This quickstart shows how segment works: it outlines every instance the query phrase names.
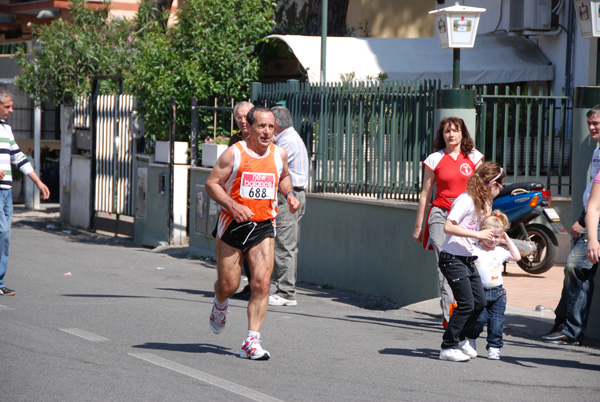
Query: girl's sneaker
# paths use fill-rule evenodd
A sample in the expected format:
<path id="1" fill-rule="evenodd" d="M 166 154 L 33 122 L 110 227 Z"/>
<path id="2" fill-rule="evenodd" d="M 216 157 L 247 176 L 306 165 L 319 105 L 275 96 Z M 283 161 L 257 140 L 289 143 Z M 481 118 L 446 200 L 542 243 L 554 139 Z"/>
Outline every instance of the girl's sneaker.
<path id="1" fill-rule="evenodd" d="M 475 339 L 466 339 L 460 344 L 459 345 L 462 352 L 471 358 L 473 358 L 477 357 L 476 347 L 476 343 Z"/>
<path id="2" fill-rule="evenodd" d="M 500 360 L 500 350 L 499 348 L 491 347 L 488 350 L 488 359 L 496 360 Z"/>
<path id="3" fill-rule="evenodd" d="M 462 352 L 459 348 L 450 348 L 448 349 L 441 349 L 440 354 L 439 356 L 440 360 L 453 361 L 458 362 L 469 361 L 470 357 Z"/>

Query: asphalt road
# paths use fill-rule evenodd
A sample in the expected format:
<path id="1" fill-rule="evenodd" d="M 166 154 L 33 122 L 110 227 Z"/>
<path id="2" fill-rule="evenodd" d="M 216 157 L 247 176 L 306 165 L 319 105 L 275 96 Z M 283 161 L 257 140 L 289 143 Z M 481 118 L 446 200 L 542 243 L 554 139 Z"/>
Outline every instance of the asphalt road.
<path id="1" fill-rule="evenodd" d="M 0 297 L 0 401 L 375 401 L 600 401 L 600 352 L 599 348 L 545 345 L 525 336 L 507 335 L 500 362 L 486 359 L 484 340 L 477 344 L 481 356 L 464 364 L 438 360 L 442 331 L 438 319 L 409 310 L 393 308 L 384 300 L 340 290 L 322 289 L 315 285 L 301 284 L 298 307 L 271 307 L 262 330 L 263 346 L 272 353 L 270 361 L 252 361 L 239 358 L 240 346 L 246 332 L 246 301 L 231 300 L 227 328 L 218 336 L 209 330 L 208 319 L 212 301 L 212 284 L 216 276 L 213 262 L 187 258 L 179 249 L 153 250 L 137 247 L 126 240 L 108 239 L 87 234 L 66 233 L 50 221 L 21 220 L 13 226 L 10 265 L 5 282 L 18 293 L 14 297 Z"/>

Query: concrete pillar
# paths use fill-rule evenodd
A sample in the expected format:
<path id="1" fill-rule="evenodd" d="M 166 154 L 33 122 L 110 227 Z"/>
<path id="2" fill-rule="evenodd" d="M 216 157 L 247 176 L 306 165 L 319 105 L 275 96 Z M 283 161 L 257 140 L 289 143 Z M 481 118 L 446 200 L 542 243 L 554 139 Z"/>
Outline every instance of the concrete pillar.
<path id="1" fill-rule="evenodd" d="M 61 130 L 60 174 L 60 215 L 61 223 L 69 223 L 70 214 L 71 170 L 71 156 L 75 145 L 73 139 L 73 133 L 74 121 L 73 123 L 74 110 L 72 105 L 61 105 L 61 120 L 60 124 Z"/>
<path id="2" fill-rule="evenodd" d="M 434 133 L 436 132 L 441 120 L 450 117 L 458 117 L 463 119 L 472 138 L 475 140 L 476 126 L 475 91 L 466 89 L 446 89 L 436 91 L 435 107 L 434 114 Z"/>

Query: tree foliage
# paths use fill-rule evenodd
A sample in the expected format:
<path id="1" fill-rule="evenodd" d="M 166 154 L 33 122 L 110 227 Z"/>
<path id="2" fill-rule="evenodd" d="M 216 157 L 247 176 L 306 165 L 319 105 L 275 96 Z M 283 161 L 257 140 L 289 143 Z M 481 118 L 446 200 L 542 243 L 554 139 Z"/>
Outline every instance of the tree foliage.
<path id="1" fill-rule="evenodd" d="M 261 0 L 187 0 L 177 12 L 177 23 L 163 32 L 159 25 L 150 26 L 146 25 L 135 35 L 134 44 L 136 51 L 133 67 L 126 73 L 126 84 L 136 96 L 141 106 L 141 111 L 145 118 L 145 130 L 156 139 L 167 139 L 169 127 L 169 110 L 172 96 L 178 106 L 176 138 L 187 141 L 190 131 L 190 104 L 192 96 L 201 100 L 216 97 L 243 99 L 248 96 L 250 83 L 259 79 L 260 67 L 259 59 L 254 48 L 272 30 L 274 5 Z M 139 17 L 144 18 L 143 12 Z"/>
<path id="2" fill-rule="evenodd" d="M 215 96 L 240 100 L 248 97 L 250 82 L 258 80 L 261 67 L 255 46 L 272 31 L 275 3 L 263 0 L 187 0 L 177 12 L 176 25 L 166 27 L 169 9 L 167 0 L 147 0 L 140 2 L 140 9 L 134 21 L 110 19 L 108 0 L 98 10 L 88 7 L 85 0 L 73 0 L 70 7 L 72 19 L 57 19 L 46 25 L 33 26 L 32 33 L 40 39 L 28 55 L 22 49 L 15 57 L 22 71 L 16 82 L 17 87 L 25 92 L 38 104 L 48 101 L 58 104 L 72 103 L 80 96 L 90 95 L 92 78 L 97 75 L 117 75 L 122 77 L 125 91 L 136 96 L 140 111 L 145 118 L 145 129 L 151 140 L 168 138 L 170 102 L 173 96 L 178 106 L 176 137 L 188 141 L 190 130 L 190 105 L 192 97 L 198 98 L 200 103 Z"/>
<path id="3" fill-rule="evenodd" d="M 131 25 L 127 20 L 109 20 L 109 2 L 107 1 L 98 9 L 93 9 L 86 6 L 85 0 L 73 0 L 70 6 L 72 20 L 57 19 L 46 25 L 37 25 L 32 27 L 32 32 L 38 39 L 31 53 L 26 54 L 23 48 L 14 56 L 23 73 L 16 78 L 16 86 L 30 96 L 36 104 L 48 101 L 58 104 L 71 104 L 80 96 L 90 94 L 93 75 L 120 75 L 130 64 L 131 54 L 127 40 Z"/>

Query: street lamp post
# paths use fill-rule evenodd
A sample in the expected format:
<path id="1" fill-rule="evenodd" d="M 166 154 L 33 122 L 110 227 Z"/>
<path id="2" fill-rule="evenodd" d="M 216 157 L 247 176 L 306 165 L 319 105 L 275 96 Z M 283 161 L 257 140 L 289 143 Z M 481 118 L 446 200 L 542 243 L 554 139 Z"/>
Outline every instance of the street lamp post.
<path id="1" fill-rule="evenodd" d="M 473 48 L 479 22 L 480 14 L 486 11 L 486 9 L 459 5 L 458 2 L 452 6 L 428 12 L 436 17 L 436 28 L 440 42 L 440 47 L 444 49 L 453 48 L 453 89 L 458 89 L 460 86 L 460 48 Z"/>
<path id="2" fill-rule="evenodd" d="M 462 118 L 470 131 L 474 133 L 476 125 L 475 94 L 473 90 L 460 89 L 460 48 L 473 48 L 479 21 L 480 14 L 486 11 L 482 8 L 462 6 L 457 3 L 453 6 L 431 11 L 429 13 L 434 15 L 438 37 L 440 42 L 440 47 L 444 49 L 453 49 L 453 73 L 452 88 L 436 91 L 434 118 L 436 126 L 442 119 L 452 116 Z"/>

